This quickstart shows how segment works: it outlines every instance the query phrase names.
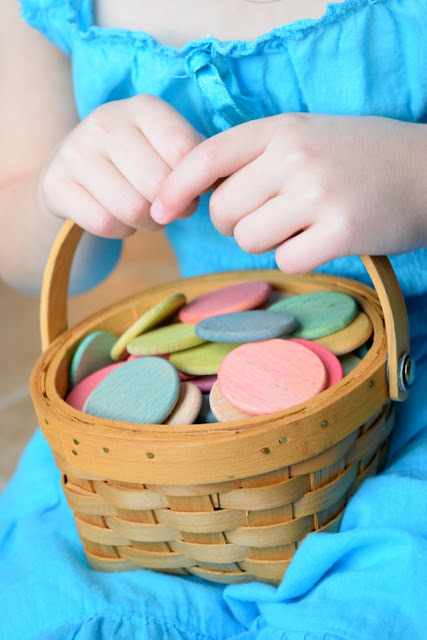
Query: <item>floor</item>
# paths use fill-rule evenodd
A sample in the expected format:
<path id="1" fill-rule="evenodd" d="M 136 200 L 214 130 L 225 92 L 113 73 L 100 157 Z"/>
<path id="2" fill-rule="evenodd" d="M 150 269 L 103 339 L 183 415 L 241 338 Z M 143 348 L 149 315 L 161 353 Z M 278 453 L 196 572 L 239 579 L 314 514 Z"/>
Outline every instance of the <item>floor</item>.
<path id="1" fill-rule="evenodd" d="M 19 294 L 0 283 L 0 303 L 1 317 L 0 348 L 2 355 L 3 366 L 0 378 L 0 492 L 13 472 L 23 449 L 37 426 L 28 386 L 28 382 L 31 370 L 40 353 L 38 312 L 39 306 L 38 300 Z M 69 306 L 69 322 L 70 326 L 94 312 L 114 302 L 155 284 L 179 278 L 177 263 L 165 238 L 161 232 L 147 234 L 140 232 L 125 241 L 122 260 L 116 270 L 104 283 L 94 290 L 72 300 Z"/>

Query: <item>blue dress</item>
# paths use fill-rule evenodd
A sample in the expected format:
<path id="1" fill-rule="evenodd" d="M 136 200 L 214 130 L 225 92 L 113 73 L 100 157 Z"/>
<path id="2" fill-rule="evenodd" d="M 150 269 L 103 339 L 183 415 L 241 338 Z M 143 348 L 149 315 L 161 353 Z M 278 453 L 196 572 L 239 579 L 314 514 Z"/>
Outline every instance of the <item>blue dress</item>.
<path id="1" fill-rule="evenodd" d="M 190 640 L 424 640 L 426 635 L 427 567 L 427 404 L 424 397 L 427 386 L 427 249 L 391 258 L 405 296 L 409 315 L 412 351 L 417 365 L 417 378 L 409 399 L 397 407 L 397 420 L 385 472 L 365 482 L 347 506 L 338 534 L 310 534 L 300 546 L 279 588 L 259 583 L 228 586 L 212 584 L 192 576 L 178 577 L 143 570 L 118 574 L 105 574 L 89 570 L 70 511 L 60 488 L 60 478 L 48 446 L 38 429 L 26 449 L 16 472 L 0 499 L 0 638 L 58 640 L 133 639 Z M 353 115 L 378 115 L 417 123 L 427 122 L 427 0 L 351 0 L 329 5 L 322 19 L 303 20 L 276 29 L 252 41 L 221 42 L 211 37 L 192 41 L 181 49 L 161 45 L 148 34 L 94 26 L 90 0 L 22 0 L 22 17 L 72 57 L 76 101 L 81 118 L 103 103 L 145 92 L 157 95 L 171 103 L 205 136 L 242 122 L 287 111 Z M 210 223 L 205 195 L 194 217 L 171 224 L 166 230 L 185 276 L 223 270 L 275 267 L 273 252 L 258 256 L 245 254 L 231 238 L 221 236 Z M 318 270 L 370 282 L 358 257 L 335 259 Z"/>

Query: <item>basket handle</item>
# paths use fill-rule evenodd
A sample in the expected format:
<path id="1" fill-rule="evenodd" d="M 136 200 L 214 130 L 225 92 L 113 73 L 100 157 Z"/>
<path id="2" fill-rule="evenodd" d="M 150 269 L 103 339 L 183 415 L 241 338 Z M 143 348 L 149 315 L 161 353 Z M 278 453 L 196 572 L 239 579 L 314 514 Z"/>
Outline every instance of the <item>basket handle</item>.
<path id="1" fill-rule="evenodd" d="M 407 314 L 404 299 L 397 278 L 387 256 L 372 256 L 362 255 L 360 257 L 371 279 L 378 295 L 384 315 L 388 347 L 388 370 L 390 399 L 395 400 L 404 400 L 408 395 L 413 376 L 413 367 L 409 352 L 409 334 Z M 45 270 L 41 294 L 40 313 L 41 337 L 42 349 L 44 350 L 67 329 L 67 312 L 68 284 L 71 266 L 75 251 L 84 230 L 68 219 L 62 227 L 52 247 Z"/>

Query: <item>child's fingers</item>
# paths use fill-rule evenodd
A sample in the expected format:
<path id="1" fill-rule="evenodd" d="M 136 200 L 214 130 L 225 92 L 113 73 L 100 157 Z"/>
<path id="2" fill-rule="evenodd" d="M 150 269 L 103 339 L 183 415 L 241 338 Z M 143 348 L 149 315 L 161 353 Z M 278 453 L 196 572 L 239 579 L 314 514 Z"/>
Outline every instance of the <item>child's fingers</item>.
<path id="1" fill-rule="evenodd" d="M 215 190 L 210 199 L 209 206 L 211 220 L 220 233 L 231 236 L 237 223 L 260 208 L 271 199 L 276 197 L 282 186 L 283 179 L 277 180 L 277 174 L 271 172 L 268 160 L 264 154 L 234 173 L 222 182 Z"/>
<path id="2" fill-rule="evenodd" d="M 264 151 L 266 144 L 266 138 L 265 131 L 260 127 L 256 127 L 256 121 L 234 127 L 202 142 L 185 156 L 180 163 L 160 187 L 157 200 L 153 205 L 151 212 L 152 218 L 163 224 L 167 224 L 180 215 L 193 199 L 210 187 L 220 178 L 226 177 L 237 171 L 260 155 Z"/>
<path id="3" fill-rule="evenodd" d="M 325 225 L 315 224 L 281 244 L 277 249 L 275 255 L 276 263 L 279 269 L 285 273 L 294 274 L 300 274 L 309 272 L 326 263 L 333 259 L 340 257 L 344 255 L 339 246 Z"/>
<path id="4" fill-rule="evenodd" d="M 97 155 L 90 166 L 85 165 L 75 169 L 75 179 L 82 186 L 111 214 L 124 224 L 135 229 L 143 228 L 147 229 L 147 223 L 149 219 L 150 202 L 140 193 L 136 190 L 126 178 L 109 159 L 101 155 Z M 151 224 L 154 229 L 158 227 Z"/>
<path id="5" fill-rule="evenodd" d="M 154 201 L 160 184 L 170 174 L 172 169 L 150 144 L 143 132 L 133 126 L 128 126 L 114 131 L 106 140 L 106 152 L 118 170 L 135 189 L 150 203 Z"/>
<path id="6" fill-rule="evenodd" d="M 167 163 L 170 167 L 175 168 L 187 154 L 204 140 L 203 136 L 173 107 L 165 101 L 154 96 L 143 94 L 131 99 L 135 123 L 144 134 L 151 145 Z"/>
<path id="7" fill-rule="evenodd" d="M 234 236 L 236 241 L 243 250 L 249 253 L 260 254 L 268 251 L 274 248 L 303 229 L 307 228 L 312 222 L 312 213 L 295 203 L 290 209 L 288 195 L 280 195 L 269 200 L 256 210 L 239 220 L 234 229 Z"/>
<path id="8" fill-rule="evenodd" d="M 143 132 L 133 126 L 118 131 L 110 137 L 106 145 L 106 151 L 117 169 L 146 200 L 147 205 L 139 216 L 139 227 L 148 230 L 155 230 L 161 227 L 150 216 L 151 203 L 155 200 L 160 184 L 168 177 L 172 169 L 151 145 Z M 184 218 L 193 214 L 197 208 L 198 198 L 195 199 L 180 217 Z"/>
<path id="9" fill-rule="evenodd" d="M 54 192 L 50 192 L 49 198 L 44 201 L 50 212 L 59 217 L 72 220 L 80 226 L 95 235 L 108 238 L 124 238 L 133 234 L 135 230 L 121 222 L 107 211 L 104 206 L 97 201 L 84 187 L 74 182 L 65 185 L 59 180 L 56 185 L 58 193 L 56 198 Z"/>

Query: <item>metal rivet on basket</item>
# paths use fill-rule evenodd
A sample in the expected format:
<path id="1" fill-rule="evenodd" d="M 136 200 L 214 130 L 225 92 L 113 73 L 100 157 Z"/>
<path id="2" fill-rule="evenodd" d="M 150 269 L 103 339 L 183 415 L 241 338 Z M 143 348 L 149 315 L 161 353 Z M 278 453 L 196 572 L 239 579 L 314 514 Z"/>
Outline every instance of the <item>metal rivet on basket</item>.
<path id="1" fill-rule="evenodd" d="M 321 425 L 323 428 L 327 427 L 329 423 L 327 422 L 329 421 L 326 420 L 322 421 Z"/>
<path id="2" fill-rule="evenodd" d="M 270 449 L 267 447 L 266 447 L 262 449 L 262 453 L 264 454 L 268 454 L 270 453 Z"/>
<path id="3" fill-rule="evenodd" d="M 404 352 L 400 358 L 398 364 L 398 386 L 401 391 L 409 391 L 415 379 L 415 363 L 408 352 Z"/>
<path id="4" fill-rule="evenodd" d="M 283 437 L 279 439 L 279 444 L 283 444 L 287 443 L 287 438 L 285 437 Z"/>
<path id="5" fill-rule="evenodd" d="M 77 452 L 78 451 L 72 450 L 73 455 L 77 455 L 76 456 L 78 455 Z"/>
<path id="6" fill-rule="evenodd" d="M 152 459 L 154 458 L 154 454 L 151 452 L 149 452 L 145 455 L 147 455 L 147 458 Z"/>
<path id="7" fill-rule="evenodd" d="M 372 379 L 369 383 L 369 386 L 370 388 L 374 387 L 374 382 Z"/>
<path id="8" fill-rule="evenodd" d="M 109 453 L 109 449 L 105 447 L 103 447 L 103 450 L 105 453 Z"/>
<path id="9" fill-rule="evenodd" d="M 75 445 L 79 445 L 79 441 L 77 439 L 73 439 L 73 441 Z"/>

